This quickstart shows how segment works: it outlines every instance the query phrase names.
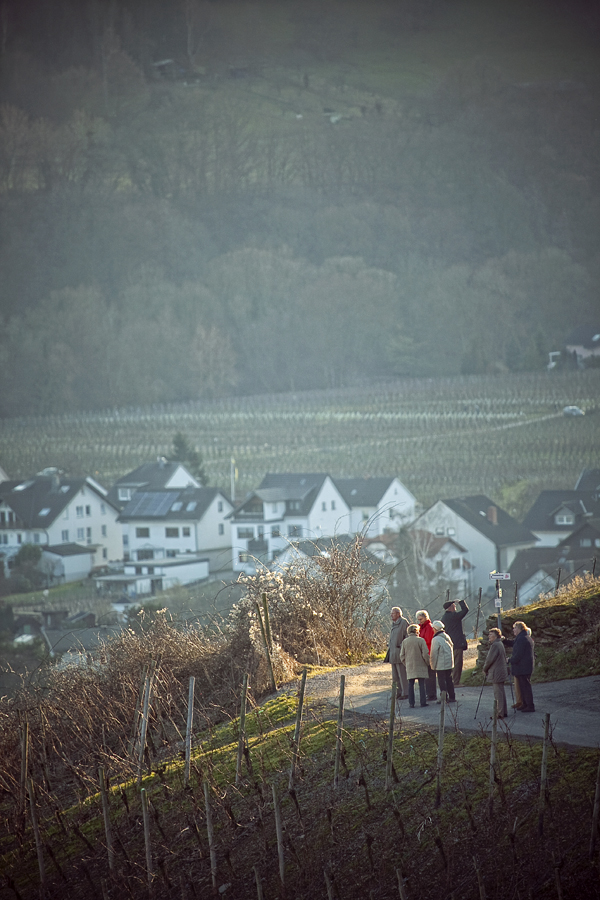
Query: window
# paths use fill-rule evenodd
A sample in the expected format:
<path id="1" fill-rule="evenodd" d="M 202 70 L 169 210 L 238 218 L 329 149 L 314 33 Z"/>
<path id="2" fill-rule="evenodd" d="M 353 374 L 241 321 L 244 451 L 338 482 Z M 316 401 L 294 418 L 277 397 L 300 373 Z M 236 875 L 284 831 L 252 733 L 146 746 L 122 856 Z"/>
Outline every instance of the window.
<path id="1" fill-rule="evenodd" d="M 8 544 L 8 536 L 9 535 L 5 534 L 1 536 L 1 542 L 4 544 Z"/>
<path id="2" fill-rule="evenodd" d="M 444 528 L 442 527 L 437 527 L 435 530 L 435 534 L 438 536 L 443 536 L 444 534 Z"/>
<path id="3" fill-rule="evenodd" d="M 177 551 L 173 549 L 166 551 L 166 557 L 169 558 L 175 558 L 177 554 Z"/>
<path id="4" fill-rule="evenodd" d="M 135 569 L 135 573 L 141 575 L 142 573 L 142 567 L 140 566 L 136 566 Z"/>
<path id="5" fill-rule="evenodd" d="M 150 531 L 149 527 L 136 527 L 136 538 L 150 538 Z"/>
<path id="6" fill-rule="evenodd" d="M 40 510 L 39 515 L 40 517 L 44 517 L 48 515 L 50 511 L 50 508 L 47 507 Z"/>
<path id="7" fill-rule="evenodd" d="M 573 515 L 569 514 L 558 514 L 555 518 L 555 524 L 560 525 L 570 525 L 574 524 L 575 519 Z"/>
<path id="8" fill-rule="evenodd" d="M 220 535 L 224 535 L 224 526 L 222 523 L 218 525 L 218 534 Z"/>
<path id="9" fill-rule="evenodd" d="M 278 512 L 278 503 L 273 503 L 272 506 L 272 513 L 277 514 Z"/>
<path id="10" fill-rule="evenodd" d="M 583 547 L 591 547 L 592 543 L 591 538 L 583 538 L 581 539 L 580 540 L 580 546 Z"/>
<path id="11" fill-rule="evenodd" d="M 436 571 L 439 576 L 443 573 L 443 565 L 442 561 L 437 561 L 436 564 Z"/>
<path id="12" fill-rule="evenodd" d="M 64 512 L 63 517 L 65 519 L 69 519 L 69 508 L 67 507 Z"/>
<path id="13" fill-rule="evenodd" d="M 298 500 L 290 500 L 292 501 L 288 501 L 287 506 L 289 511 L 296 511 L 300 510 L 300 501 Z"/>
<path id="14" fill-rule="evenodd" d="M 101 533 L 103 537 L 107 537 L 107 527 L 106 525 L 102 525 L 101 528 Z"/>
<path id="15" fill-rule="evenodd" d="M 240 552 L 238 556 L 238 559 L 240 563 L 246 563 L 248 560 L 248 553 L 246 552 Z"/>
<path id="16" fill-rule="evenodd" d="M 195 510 L 197 506 L 197 502 L 196 501 L 192 501 L 187 504 L 186 509 L 187 512 L 191 512 Z"/>
<path id="17" fill-rule="evenodd" d="M 173 503 L 171 507 L 171 511 L 180 511 L 182 508 L 183 504 L 181 501 L 177 501 Z"/>
<path id="18" fill-rule="evenodd" d="M 103 559 L 107 559 L 108 555 L 108 552 L 106 548 L 103 548 L 102 553 L 102 557 Z"/>
<path id="19" fill-rule="evenodd" d="M 86 539 L 88 544 L 90 544 L 92 540 L 92 531 L 91 527 L 87 527 L 89 528 L 86 528 Z"/>
<path id="20" fill-rule="evenodd" d="M 69 540 L 69 531 L 67 530 L 62 530 L 61 534 L 61 538 L 62 542 L 68 542 Z"/>
<path id="21" fill-rule="evenodd" d="M 83 528 L 78 528 L 77 531 L 77 540 L 82 542 L 85 538 L 85 529 Z"/>
<path id="22" fill-rule="evenodd" d="M 62 493 L 66 493 L 70 490 L 69 485 L 62 485 L 60 489 L 60 490 Z"/>
<path id="23" fill-rule="evenodd" d="M 237 532 L 237 537 L 240 539 L 252 539 L 254 536 L 254 529 L 250 527 L 238 527 Z"/>
<path id="24" fill-rule="evenodd" d="M 335 500 L 332 500 L 331 503 L 331 510 L 335 510 L 336 508 L 336 504 Z"/>
<path id="25" fill-rule="evenodd" d="M 223 503 L 222 501 L 218 501 L 217 508 L 218 512 L 223 512 Z"/>
<path id="26" fill-rule="evenodd" d="M 6 515 L 4 511 L 0 512 L 0 524 L 4 525 L 5 523 L 6 525 Z"/>
<path id="27" fill-rule="evenodd" d="M 179 527 L 165 527 L 165 534 L 166 538 L 179 538 Z"/>
<path id="28" fill-rule="evenodd" d="M 274 537 L 280 537 L 280 527 L 278 526 L 272 526 L 271 531 L 271 536 Z"/>
<path id="29" fill-rule="evenodd" d="M 39 533 L 34 533 L 34 544 L 39 544 L 40 542 L 40 537 Z M 590 540 L 590 544 L 591 546 L 591 542 Z"/>
<path id="30" fill-rule="evenodd" d="M 77 506 L 76 509 L 76 516 L 79 517 L 83 517 L 84 511 L 84 510 L 83 506 Z"/>
<path id="31" fill-rule="evenodd" d="M 389 517 L 390 519 L 394 519 L 395 515 L 394 509 L 392 508 L 390 508 L 389 513 Z"/>
<path id="32" fill-rule="evenodd" d="M 124 534 L 123 537 L 123 546 L 129 546 L 129 536 L 126 534 Z"/>
<path id="33" fill-rule="evenodd" d="M 86 516 L 91 516 L 91 507 L 90 505 L 86 505 L 85 508 L 85 512 Z"/>
<path id="34" fill-rule="evenodd" d="M 452 558 L 451 561 L 451 568 L 454 570 L 459 570 L 461 566 L 461 562 L 460 558 Z"/>
<path id="35" fill-rule="evenodd" d="M 322 511 L 326 511 L 327 507 L 326 503 L 324 500 L 322 503 Z"/>
<path id="36" fill-rule="evenodd" d="M 101 503 L 100 506 L 100 511 L 102 515 L 105 515 L 106 513 L 106 508 L 104 503 Z"/>
<path id="37" fill-rule="evenodd" d="M 190 527 L 183 527 L 182 530 L 182 536 L 185 537 L 190 537 L 191 533 L 191 531 Z"/>
<path id="38" fill-rule="evenodd" d="M 147 574 L 151 575 L 154 574 L 155 570 L 156 569 L 152 566 L 149 566 L 147 570 Z"/>
<path id="39" fill-rule="evenodd" d="M 137 551 L 137 557 L 138 561 L 154 559 L 154 551 L 147 549 L 141 549 Z"/>
<path id="40" fill-rule="evenodd" d="M 362 520 L 363 522 L 367 522 L 369 518 L 369 514 L 368 511 L 364 510 L 362 512 Z"/>
<path id="41" fill-rule="evenodd" d="M 448 536 L 454 536 L 455 534 L 455 528 L 451 527 L 448 527 L 446 532 Z"/>
<path id="42" fill-rule="evenodd" d="M 118 497 L 119 501 L 129 501 L 131 497 L 131 489 L 127 488 L 118 488 Z"/>
<path id="43" fill-rule="evenodd" d="M 301 537 L 302 531 L 302 527 L 299 525 L 288 525 L 288 537 Z"/>

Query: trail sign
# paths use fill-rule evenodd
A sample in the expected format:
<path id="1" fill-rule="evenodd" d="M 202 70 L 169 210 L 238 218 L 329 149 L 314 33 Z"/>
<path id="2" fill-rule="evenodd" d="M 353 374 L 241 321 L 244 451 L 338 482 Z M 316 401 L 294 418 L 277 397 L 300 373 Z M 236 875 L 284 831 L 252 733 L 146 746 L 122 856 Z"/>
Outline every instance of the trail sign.
<path id="1" fill-rule="evenodd" d="M 489 578 L 492 580 L 510 580 L 510 574 L 508 573 L 499 573 L 493 572 L 489 574 Z"/>

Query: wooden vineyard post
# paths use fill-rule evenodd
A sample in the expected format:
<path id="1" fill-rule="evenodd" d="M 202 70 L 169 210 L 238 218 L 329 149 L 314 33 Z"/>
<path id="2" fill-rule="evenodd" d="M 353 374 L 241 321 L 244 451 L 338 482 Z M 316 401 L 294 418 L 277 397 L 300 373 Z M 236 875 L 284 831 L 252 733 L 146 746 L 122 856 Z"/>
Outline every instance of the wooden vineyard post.
<path id="1" fill-rule="evenodd" d="M 280 807 L 275 785 L 273 783 L 272 791 L 276 832 L 278 852 L 279 869 L 279 873 L 282 886 L 285 886 L 285 868 L 284 847 L 283 832 Z"/>
<path id="2" fill-rule="evenodd" d="M 272 653 L 273 648 L 273 644 L 271 631 L 270 624 L 270 619 L 268 605 L 268 601 L 266 592 L 263 592 L 262 595 L 264 618 L 265 629 L 266 637 L 268 644 L 269 651 Z"/>
<path id="3" fill-rule="evenodd" d="M 336 738 L 336 745 L 334 769 L 334 790 L 339 786 L 339 770 L 342 747 L 342 741 L 344 713 L 345 674 L 341 674 L 340 679 L 340 689 Z"/>
<path id="4" fill-rule="evenodd" d="M 184 786 L 189 784 L 191 761 L 191 750 L 193 727 L 194 694 L 195 686 L 195 677 L 191 675 L 189 680 L 188 703 L 186 728 L 185 755 Z"/>
<path id="5" fill-rule="evenodd" d="M 400 869 L 395 869 L 396 873 L 398 884 L 399 895 L 402 900 L 407 900 L 407 896 L 406 891 L 404 884 L 404 880 Z"/>
<path id="6" fill-rule="evenodd" d="M 488 808 L 488 813 L 491 819 L 493 813 L 494 792 L 496 777 L 496 760 L 497 738 L 498 708 L 498 701 L 494 697 L 493 706 L 492 732 L 490 752 L 489 785 Z"/>
<path id="7" fill-rule="evenodd" d="M 114 868 L 115 856 L 111 825 L 110 821 L 108 795 L 107 790 L 104 766 L 99 766 L 99 778 L 103 817 L 104 821 L 109 871 L 113 871 Z"/>
<path id="8" fill-rule="evenodd" d="M 237 754 L 235 783 L 238 785 L 241 779 L 242 761 L 245 747 L 246 735 L 246 728 L 245 724 L 246 714 L 246 708 L 248 685 L 248 674 L 244 673 L 240 707 L 239 728 L 238 749 Z"/>
<path id="9" fill-rule="evenodd" d="M 539 836 L 543 836 L 544 822 L 544 816 L 547 798 L 547 755 L 549 739 L 550 713 L 546 713 L 544 717 L 544 734 L 542 756 L 540 793 L 538 819 L 538 832 Z"/>
<path id="10" fill-rule="evenodd" d="M 474 865 L 478 884 L 480 900 L 486 900 L 486 896 L 485 887 L 481 870 L 478 860 L 474 856 Z"/>
<path id="11" fill-rule="evenodd" d="M 600 760 L 599 762 L 596 783 L 592 820 L 592 827 L 590 840 L 589 855 L 590 861 L 594 857 L 596 846 L 600 813 Z"/>
<path id="12" fill-rule="evenodd" d="M 27 784 L 27 788 L 29 796 L 30 808 L 32 823 L 33 828 L 39 869 L 42 894 L 44 894 L 46 889 L 46 876 L 45 865 L 43 855 L 43 848 L 37 816 L 35 801 L 34 785 L 32 779 L 28 777 Z"/>
<path id="13" fill-rule="evenodd" d="M 264 896 L 262 886 L 262 882 L 260 874 L 258 867 L 254 864 L 253 871 L 255 876 L 255 880 L 257 891 L 257 900 L 263 900 Z"/>
<path id="14" fill-rule="evenodd" d="M 441 805 L 441 776 L 443 764 L 443 749 L 445 730 L 445 712 L 447 693 L 444 691 L 441 692 L 441 703 L 439 727 L 438 738 L 437 763 L 436 770 L 436 788 L 435 809 Z"/>
<path id="15" fill-rule="evenodd" d="M 26 718 L 21 733 L 21 763 L 20 786 L 19 809 L 19 816 L 22 816 L 25 810 L 27 793 L 28 766 L 29 732 L 28 722 Z"/>
<path id="16" fill-rule="evenodd" d="M 216 850 L 214 840 L 214 831 L 212 817 L 212 810 L 210 805 L 209 788 L 208 782 L 204 780 L 204 791 L 207 831 L 209 846 L 209 850 L 211 871 L 211 875 L 213 890 L 216 890 L 217 884 L 217 861 Z"/>
<path id="17" fill-rule="evenodd" d="M 147 674 L 145 683 L 143 705 L 141 721 L 141 729 L 139 747 L 137 782 L 139 788 L 141 784 L 144 756 L 145 749 L 150 701 L 152 678 L 151 674 Z"/>
<path id="18" fill-rule="evenodd" d="M 263 619 L 258 601 L 255 601 L 255 605 L 264 646 L 266 656 L 269 675 L 271 690 L 275 693 L 277 689 L 273 670 L 271 652 Z"/>
<path id="19" fill-rule="evenodd" d="M 140 792 L 141 798 L 144 835 L 146 863 L 148 887 L 149 893 L 152 894 L 153 888 L 153 879 L 154 875 L 150 831 L 149 813 L 147 796 L 145 788 L 141 788 Z"/>
<path id="20" fill-rule="evenodd" d="M 513 607 L 515 610 L 518 606 L 518 582 L 515 582 L 515 587 L 514 598 Z"/>
<path id="21" fill-rule="evenodd" d="M 392 681 L 392 690 L 389 725 L 387 749 L 385 788 L 386 791 L 391 790 L 392 784 L 393 752 L 393 744 L 395 717 L 396 696 L 398 688 L 396 681 Z"/>
<path id="22" fill-rule="evenodd" d="M 137 698 L 130 740 L 128 746 L 128 753 L 132 756 L 134 752 L 136 739 L 138 735 L 143 699 L 145 690 L 146 678 L 148 671 L 148 667 L 144 666 L 142 674 L 140 686 Z"/>
<path id="23" fill-rule="evenodd" d="M 299 693 L 298 707 L 292 749 L 292 760 L 290 770 L 288 786 L 288 790 L 292 790 L 294 783 L 295 772 L 298 758 L 301 733 L 301 728 L 303 709 L 307 671 L 305 667 L 302 672 L 301 683 Z"/>
<path id="24" fill-rule="evenodd" d="M 481 607 L 482 587 L 480 587 L 478 593 L 478 602 L 477 611 L 476 622 L 474 630 L 474 639 L 477 640 L 478 636 L 478 629 L 480 617 Z"/>

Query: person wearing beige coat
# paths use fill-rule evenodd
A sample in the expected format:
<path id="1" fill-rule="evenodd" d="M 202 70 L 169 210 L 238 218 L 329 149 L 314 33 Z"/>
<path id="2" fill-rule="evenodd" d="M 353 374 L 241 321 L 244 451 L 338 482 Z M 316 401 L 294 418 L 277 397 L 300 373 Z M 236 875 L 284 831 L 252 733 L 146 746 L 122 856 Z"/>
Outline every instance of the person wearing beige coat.
<path id="1" fill-rule="evenodd" d="M 446 692 L 448 702 L 455 702 L 455 691 L 452 676 L 452 670 L 454 662 L 453 655 L 453 642 L 445 632 L 444 625 L 440 620 L 436 620 L 432 624 L 435 633 L 431 643 L 430 656 L 430 668 L 437 673 L 440 692 Z"/>
<path id="2" fill-rule="evenodd" d="M 419 682 L 420 703 L 421 707 L 427 706 L 426 697 L 426 684 L 429 672 L 429 654 L 425 640 L 419 636 L 419 625 L 409 625 L 406 636 L 401 647 L 400 656 L 401 662 L 405 665 L 408 682 L 408 696 L 410 708 L 415 708 L 415 679 Z"/>

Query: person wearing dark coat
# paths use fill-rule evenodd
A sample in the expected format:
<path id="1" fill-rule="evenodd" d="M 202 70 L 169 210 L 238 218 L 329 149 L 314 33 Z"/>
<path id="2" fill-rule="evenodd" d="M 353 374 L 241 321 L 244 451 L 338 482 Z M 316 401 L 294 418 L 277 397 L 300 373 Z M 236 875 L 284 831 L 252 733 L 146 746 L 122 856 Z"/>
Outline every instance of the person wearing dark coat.
<path id="1" fill-rule="evenodd" d="M 530 680 L 534 665 L 534 648 L 533 641 L 524 622 L 518 621 L 513 624 L 513 632 L 515 636 L 510 660 L 512 673 L 518 683 L 523 704 L 520 708 L 519 712 L 534 712 L 535 708 Z"/>
<path id="2" fill-rule="evenodd" d="M 444 613 L 441 618 L 441 622 L 445 625 L 445 631 L 452 641 L 454 649 L 454 664 L 452 674 L 452 679 L 455 686 L 460 683 L 463 667 L 463 652 L 469 647 L 464 633 L 462 621 L 470 610 L 464 600 L 454 600 L 444 603 Z M 457 603 L 459 604 L 461 611 L 457 610 Z"/>

